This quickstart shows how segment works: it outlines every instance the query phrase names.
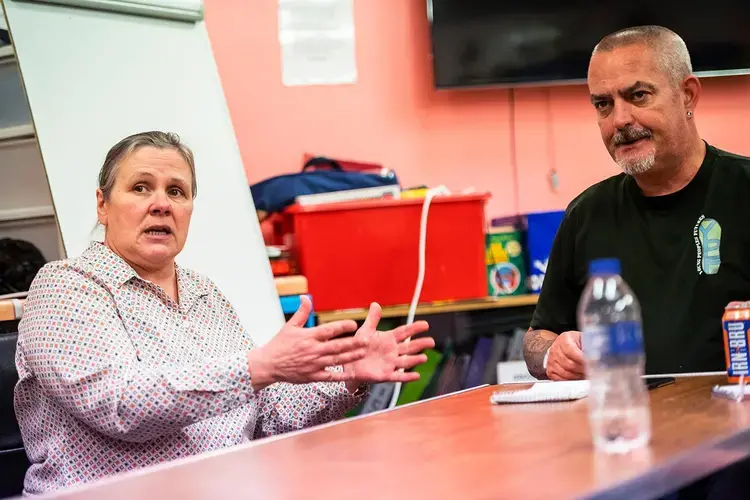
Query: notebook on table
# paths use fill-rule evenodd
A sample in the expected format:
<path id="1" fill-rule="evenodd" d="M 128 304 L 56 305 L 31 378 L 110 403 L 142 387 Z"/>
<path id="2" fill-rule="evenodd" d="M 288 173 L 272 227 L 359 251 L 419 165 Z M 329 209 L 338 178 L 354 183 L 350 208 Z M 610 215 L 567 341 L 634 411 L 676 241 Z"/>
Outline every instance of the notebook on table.
<path id="1" fill-rule="evenodd" d="M 529 388 L 507 391 L 497 391 L 492 394 L 490 401 L 494 404 L 519 403 L 550 402 L 571 401 L 583 398 L 588 395 L 590 384 L 589 380 L 583 380 L 579 381 L 543 382 L 535 383 Z"/>

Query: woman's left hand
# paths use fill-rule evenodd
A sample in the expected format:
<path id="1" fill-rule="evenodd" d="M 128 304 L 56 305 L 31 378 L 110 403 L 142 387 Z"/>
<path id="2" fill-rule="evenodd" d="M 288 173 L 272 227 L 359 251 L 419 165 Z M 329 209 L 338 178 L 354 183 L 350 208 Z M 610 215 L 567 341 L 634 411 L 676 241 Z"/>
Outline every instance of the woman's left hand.
<path id="1" fill-rule="evenodd" d="M 360 337 L 367 341 L 365 357 L 359 360 L 343 366 L 344 371 L 351 375 L 354 380 L 359 383 L 396 382 L 407 382 L 419 379 L 419 373 L 406 371 L 417 365 L 427 361 L 427 356 L 420 353 L 426 349 L 434 347 L 435 343 L 433 337 L 422 337 L 403 342 L 408 338 L 427 331 L 430 327 L 426 321 L 419 321 L 387 331 L 378 331 L 377 327 L 381 317 L 381 307 L 376 303 L 372 303 L 367 317 L 362 326 L 356 333 L 355 337 Z"/>

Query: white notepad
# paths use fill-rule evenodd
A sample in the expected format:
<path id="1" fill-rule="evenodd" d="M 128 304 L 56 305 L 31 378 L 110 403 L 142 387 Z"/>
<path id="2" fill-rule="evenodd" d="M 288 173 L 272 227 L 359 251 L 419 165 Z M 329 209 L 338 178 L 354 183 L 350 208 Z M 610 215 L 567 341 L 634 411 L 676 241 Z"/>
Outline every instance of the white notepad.
<path id="1" fill-rule="evenodd" d="M 512 391 L 497 391 L 492 394 L 490 401 L 494 404 L 543 402 L 572 401 L 583 398 L 588 395 L 590 384 L 588 380 L 575 381 L 547 382 L 536 383 L 530 388 Z"/>

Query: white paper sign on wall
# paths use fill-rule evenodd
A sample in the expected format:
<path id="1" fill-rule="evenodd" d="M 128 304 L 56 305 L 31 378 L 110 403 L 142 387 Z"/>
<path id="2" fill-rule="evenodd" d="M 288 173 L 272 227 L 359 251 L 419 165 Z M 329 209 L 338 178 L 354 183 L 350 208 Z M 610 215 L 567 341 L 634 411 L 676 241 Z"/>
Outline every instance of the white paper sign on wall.
<path id="1" fill-rule="evenodd" d="M 278 22 L 282 61 L 282 81 L 285 86 L 349 84 L 356 83 L 357 75 L 355 49 L 355 34 L 353 10 L 353 0 L 278 0 Z"/>

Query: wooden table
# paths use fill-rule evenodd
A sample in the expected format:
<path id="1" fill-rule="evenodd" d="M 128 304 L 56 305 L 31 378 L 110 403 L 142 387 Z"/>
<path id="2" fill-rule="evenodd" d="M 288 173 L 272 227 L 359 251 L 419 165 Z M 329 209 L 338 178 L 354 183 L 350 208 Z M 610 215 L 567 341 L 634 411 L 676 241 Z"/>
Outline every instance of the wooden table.
<path id="1" fill-rule="evenodd" d="M 423 315 L 481 310 L 528 306 L 537 304 L 538 295 L 534 294 L 502 297 L 488 297 L 470 300 L 423 303 L 417 306 L 416 315 Z M 325 323 L 333 321 L 350 319 L 355 320 L 363 320 L 367 317 L 368 308 L 331 311 L 320 311 L 316 312 L 320 323 Z M 409 309 L 409 304 L 404 305 L 382 307 L 382 318 L 407 316 Z"/>
<path id="2" fill-rule="evenodd" d="M 372 499 L 419 498 L 434 499 L 545 498 L 639 498 L 662 495 L 750 455 L 750 404 L 710 397 L 711 385 L 724 382 L 720 377 L 678 379 L 675 384 L 651 391 L 654 436 L 651 447 L 631 456 L 612 457 L 594 454 L 590 440 L 585 399 L 577 402 L 492 406 L 488 398 L 497 387 L 486 387 L 310 430 L 257 442 L 207 457 L 198 457 L 157 468 L 154 472 L 138 472 L 63 496 L 72 499 L 177 498 L 345 499 L 355 498 Z"/>

